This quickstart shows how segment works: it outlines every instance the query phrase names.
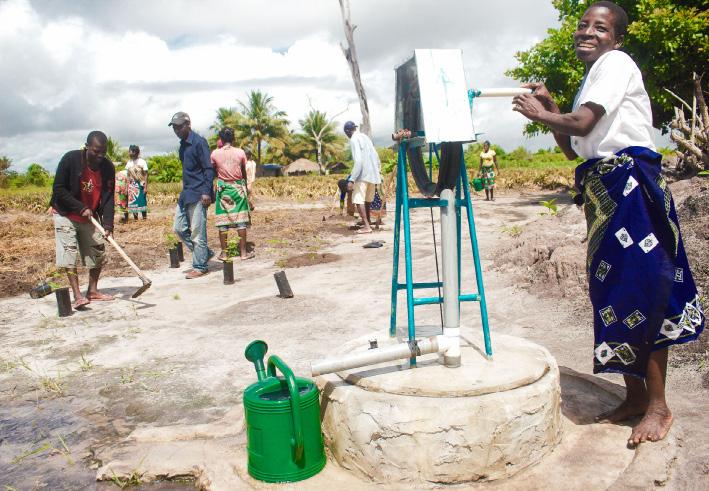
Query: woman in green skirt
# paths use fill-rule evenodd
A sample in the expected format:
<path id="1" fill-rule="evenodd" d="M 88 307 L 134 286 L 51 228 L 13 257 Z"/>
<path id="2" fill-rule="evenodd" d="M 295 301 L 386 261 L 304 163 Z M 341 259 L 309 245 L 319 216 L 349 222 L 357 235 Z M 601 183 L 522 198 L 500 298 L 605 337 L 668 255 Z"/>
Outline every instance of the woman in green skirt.
<path id="1" fill-rule="evenodd" d="M 232 146 L 234 139 L 234 131 L 230 128 L 224 128 L 218 134 L 224 146 L 213 151 L 211 155 L 211 161 L 217 176 L 216 197 L 216 224 L 218 228 L 221 248 L 219 259 L 223 261 L 229 259 L 227 254 L 228 232 L 229 228 L 236 228 L 240 241 L 240 256 L 242 260 L 253 258 L 253 253 L 247 253 L 247 230 L 251 226 L 248 196 L 246 166 L 247 159 L 245 153 L 242 149 Z"/>
<path id="2" fill-rule="evenodd" d="M 483 150 L 480 154 L 480 172 L 486 195 L 486 200 L 490 200 L 494 201 L 494 191 L 496 171 L 499 175 L 499 169 L 496 157 L 496 152 L 490 148 L 490 141 L 485 141 L 483 145 Z"/>

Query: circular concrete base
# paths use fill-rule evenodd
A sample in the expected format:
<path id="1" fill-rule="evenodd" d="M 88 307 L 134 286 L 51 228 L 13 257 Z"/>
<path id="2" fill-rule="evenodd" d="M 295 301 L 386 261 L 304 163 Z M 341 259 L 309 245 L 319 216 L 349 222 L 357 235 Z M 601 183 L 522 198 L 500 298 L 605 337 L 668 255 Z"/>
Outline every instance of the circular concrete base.
<path id="1" fill-rule="evenodd" d="M 462 367 L 447 368 L 439 364 L 437 355 L 420 356 L 417 369 L 391 363 L 319 377 L 317 381 L 322 390 L 323 428 L 326 443 L 339 464 L 367 479 L 378 482 L 425 481 L 439 483 L 455 483 L 506 478 L 543 458 L 560 441 L 561 425 L 559 372 L 555 361 L 546 349 L 520 338 L 496 334 L 494 341 L 494 360 L 488 360 L 477 346 L 462 346 Z M 362 338 L 345 347 L 343 353 L 367 348 L 367 338 Z"/>

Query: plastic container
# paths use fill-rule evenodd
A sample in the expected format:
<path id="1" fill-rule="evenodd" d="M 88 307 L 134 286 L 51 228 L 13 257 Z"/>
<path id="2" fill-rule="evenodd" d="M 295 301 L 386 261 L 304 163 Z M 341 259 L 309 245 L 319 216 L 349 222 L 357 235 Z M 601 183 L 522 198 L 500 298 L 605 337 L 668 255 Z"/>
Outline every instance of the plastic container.
<path id="1" fill-rule="evenodd" d="M 29 293 L 31 298 L 36 299 L 44 297 L 52 293 L 53 291 L 52 287 L 47 283 L 41 283 L 31 289 Z"/>
<path id="2" fill-rule="evenodd" d="M 176 247 L 174 248 L 169 249 L 170 267 L 171 268 L 179 268 L 180 266 L 179 258 L 178 254 L 178 250 Z"/>
<path id="3" fill-rule="evenodd" d="M 252 477 L 267 482 L 290 482 L 304 480 L 318 473 L 324 467 L 326 460 L 320 423 L 319 391 L 312 380 L 296 377 L 288 366 L 277 356 L 269 356 L 267 374 L 263 369 L 263 356 L 268 348 L 263 341 L 254 341 L 246 349 L 246 357 L 255 364 L 259 381 L 248 387 L 243 396 L 247 434 L 248 472 Z M 276 376 L 276 368 L 283 374 L 283 378 Z"/>
<path id="4" fill-rule="evenodd" d="M 63 288 L 55 289 L 55 293 L 57 304 L 59 317 L 65 317 L 71 315 L 73 310 L 72 309 L 70 294 L 68 286 Z"/>
<path id="5" fill-rule="evenodd" d="M 223 262 L 223 285 L 229 285 L 234 284 L 235 280 L 234 279 L 234 267 L 233 269 L 234 264 L 232 260 L 227 260 Z"/>
<path id="6" fill-rule="evenodd" d="M 472 181 L 473 187 L 475 191 L 482 191 L 484 187 L 483 182 L 481 178 L 474 178 Z"/>

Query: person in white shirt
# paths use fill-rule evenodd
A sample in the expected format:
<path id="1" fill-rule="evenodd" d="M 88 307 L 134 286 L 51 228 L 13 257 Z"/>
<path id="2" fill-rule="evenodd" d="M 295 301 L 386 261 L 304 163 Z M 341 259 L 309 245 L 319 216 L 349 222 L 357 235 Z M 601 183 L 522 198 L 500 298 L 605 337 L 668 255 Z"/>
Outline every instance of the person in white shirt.
<path id="1" fill-rule="evenodd" d="M 705 318 L 689 267 L 671 194 L 661 172 L 661 156 L 654 151 L 651 107 L 639 69 L 631 58 L 620 50 L 628 24 L 628 16 L 622 8 L 611 2 L 604 1 L 591 4 L 578 22 L 574 37 L 575 54 L 585 65 L 585 76 L 570 113 L 563 114 L 543 84 L 525 84 L 534 92 L 513 98 L 513 109 L 533 121 L 543 123 L 551 130 L 558 145 L 569 159 L 582 157 L 588 160 L 576 168 L 577 205 L 583 204 L 588 226 L 587 269 L 590 295 L 594 310 L 594 373 L 606 372 L 623 373 L 626 385 L 626 400 L 618 407 L 597 417 L 597 421 L 615 423 L 638 416 L 643 418 L 634 426 L 628 441 L 629 445 L 664 439 L 672 425 L 673 417 L 665 398 L 665 383 L 669 346 L 695 340 L 703 330 Z"/>
<path id="2" fill-rule="evenodd" d="M 252 157 L 252 153 L 249 149 L 245 150 L 247 159 L 246 166 L 247 189 L 249 205 L 250 210 L 253 211 L 254 209 L 253 186 L 256 179 L 256 164 Z"/>
<path id="3" fill-rule="evenodd" d="M 350 140 L 350 148 L 354 164 L 349 178 L 348 189 L 353 192 L 352 201 L 357 207 L 364 226 L 356 232 L 359 234 L 365 234 L 372 233 L 370 214 L 370 208 L 374 197 L 376 185 L 381 183 L 380 162 L 377 152 L 368 136 L 356 131 L 357 127 L 353 121 L 347 121 L 344 126 L 344 132 Z"/>
<path id="4" fill-rule="evenodd" d="M 127 173 L 127 191 L 128 201 L 127 208 L 128 212 L 132 213 L 135 220 L 139 219 L 137 214 L 141 212 L 143 220 L 147 218 L 147 210 L 148 166 L 145 160 L 140 157 L 140 148 L 136 145 L 130 145 L 129 150 L 130 159 L 126 163 L 125 169 Z M 124 217 L 127 221 L 127 212 Z"/>

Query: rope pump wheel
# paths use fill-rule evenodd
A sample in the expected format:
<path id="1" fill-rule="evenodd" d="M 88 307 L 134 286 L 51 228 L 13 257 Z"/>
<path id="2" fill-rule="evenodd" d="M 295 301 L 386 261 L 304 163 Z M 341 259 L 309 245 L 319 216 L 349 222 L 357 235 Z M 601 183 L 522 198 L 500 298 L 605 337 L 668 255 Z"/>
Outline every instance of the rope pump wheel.
<path id="1" fill-rule="evenodd" d="M 423 158 L 422 147 L 408 147 L 407 153 L 412 175 L 419 190 L 425 197 L 429 198 L 440 195 L 440 192 L 445 189 L 454 190 L 459 176 L 462 153 L 462 143 L 458 142 L 445 142 L 440 144 L 441 156 L 439 163 L 439 167 L 438 182 L 433 182 L 430 178 L 426 169 L 426 165 Z"/>

